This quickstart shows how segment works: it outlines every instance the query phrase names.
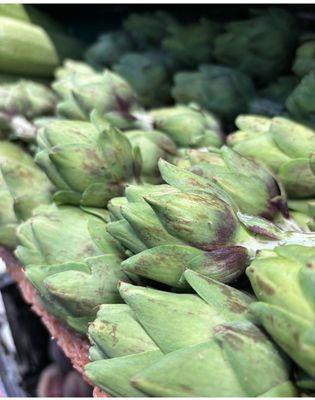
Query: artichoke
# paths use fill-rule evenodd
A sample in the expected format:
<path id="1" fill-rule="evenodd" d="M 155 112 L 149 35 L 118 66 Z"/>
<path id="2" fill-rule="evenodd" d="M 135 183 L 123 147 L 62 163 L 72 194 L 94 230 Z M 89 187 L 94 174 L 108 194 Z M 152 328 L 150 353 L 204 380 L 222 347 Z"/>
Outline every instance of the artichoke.
<path id="1" fill-rule="evenodd" d="M 228 143 L 238 152 L 244 156 L 262 162 L 274 172 L 285 187 L 289 197 L 298 199 L 315 197 L 315 166 L 314 162 L 315 142 L 315 131 L 302 125 L 282 117 L 269 118 L 250 115 L 241 115 L 236 120 L 236 124 L 239 129 L 239 131 L 229 136 Z"/>
<path id="2" fill-rule="evenodd" d="M 127 82 L 119 76 L 107 70 L 102 73 L 98 73 L 83 63 L 66 62 L 62 68 L 56 72 L 56 79 L 52 86 L 59 97 L 59 101 L 57 107 L 57 111 L 60 116 L 71 119 L 80 120 L 88 120 L 90 112 L 94 109 L 101 113 L 115 126 L 119 128 L 132 128 L 135 118 L 133 114 L 139 109 L 135 94 Z"/>
<path id="3" fill-rule="evenodd" d="M 146 107 L 155 107 L 170 102 L 171 98 L 170 89 L 171 91 L 171 77 L 168 65 L 168 59 L 163 53 L 153 52 L 142 53 L 130 52 L 124 54 L 117 63 L 113 65 L 113 70 L 127 81 L 137 93 L 140 103 Z"/>
<path id="4" fill-rule="evenodd" d="M 168 34 L 162 42 L 162 46 L 174 59 L 178 64 L 187 67 L 196 67 L 200 64 L 209 62 L 212 58 L 214 37 L 218 32 L 218 25 L 215 23 L 204 18 L 203 18 L 197 23 L 186 25 L 173 24 L 168 28 Z"/>
<path id="5" fill-rule="evenodd" d="M 133 131 L 125 131 L 124 134 L 130 142 L 133 149 L 139 152 L 141 159 L 141 180 L 144 182 L 152 183 L 156 184 L 161 182 L 161 178 L 158 166 L 158 160 L 162 158 L 170 161 L 177 153 L 177 148 L 171 139 L 163 133 L 155 130 L 151 131 L 131 130 Z"/>
<path id="6" fill-rule="evenodd" d="M 122 31 L 112 31 L 104 34 L 99 37 L 97 41 L 89 47 L 85 54 L 85 58 L 87 62 L 96 68 L 110 67 L 119 60 L 122 55 L 127 52 L 132 51 L 134 46 L 130 37 L 126 32 Z"/>
<path id="7" fill-rule="evenodd" d="M 120 246 L 106 231 L 106 221 L 108 221 L 108 212 L 104 210 L 93 209 L 86 212 L 76 207 L 51 205 L 39 207 L 35 210 L 33 217 L 21 224 L 18 230 L 18 236 L 20 243 L 16 251 L 16 255 L 26 269 L 26 275 L 38 291 L 41 299 L 47 310 L 52 313 L 78 331 L 82 333 L 86 331 L 88 322 L 94 319 L 97 310 L 97 306 L 103 303 L 112 303 L 121 302 L 117 289 L 117 281 L 123 279 L 128 281 L 127 276 L 119 269 L 123 254 Z"/>
<path id="8" fill-rule="evenodd" d="M 165 133 L 180 147 L 203 147 L 207 146 L 220 147 L 223 143 L 223 135 L 221 125 L 217 118 L 212 114 L 202 109 L 197 104 L 191 104 L 187 106 L 183 105 L 178 105 L 173 107 L 154 109 L 149 112 L 150 120 L 150 127 Z"/>
<path id="9" fill-rule="evenodd" d="M 50 29 L 44 22 L 45 28 L 25 21 L 0 15 L 0 35 L 1 39 L 0 54 L 0 69 L 1 73 L 17 74 L 42 77 L 49 77 L 53 75 L 55 68 L 57 68 L 65 57 L 70 57 L 77 58 L 81 56 L 83 45 L 75 39 L 60 32 L 57 32 L 55 28 Z M 38 20 L 43 22 L 43 18 L 39 16 Z"/>
<path id="10" fill-rule="evenodd" d="M 152 186 L 129 186 L 125 192 L 125 198 L 115 198 L 109 202 L 108 207 L 112 214 L 113 222 L 107 225 L 108 232 L 124 246 L 128 255 L 133 255 L 121 264 L 124 271 L 166 284 L 172 287 L 183 288 L 187 286 L 182 274 L 188 268 L 223 282 L 230 282 L 240 275 L 259 249 L 275 247 L 278 243 L 299 243 L 306 245 L 314 245 L 314 234 L 310 233 L 289 232 L 282 230 L 265 219 L 240 213 L 231 196 L 211 181 L 161 160 L 159 164 L 161 175 L 168 184 Z"/>
<path id="11" fill-rule="evenodd" d="M 39 149 L 35 160 L 44 170 L 50 179 L 59 190 L 55 194 L 54 198 L 57 203 L 62 203 L 95 207 L 106 207 L 108 200 L 123 193 L 124 188 L 127 182 L 131 181 L 134 175 L 134 169 L 135 165 L 132 148 L 127 138 L 115 128 L 108 125 L 106 129 L 98 131 L 92 123 L 83 121 L 55 120 L 43 126 L 38 132 L 37 138 Z"/>
<path id="12" fill-rule="evenodd" d="M 315 249 L 310 247 L 292 246 L 282 246 L 270 251 L 262 251 L 247 270 L 247 274 L 250 280 L 255 293 L 259 301 L 251 305 L 252 311 L 275 341 L 300 367 L 314 378 L 315 374 L 315 351 L 314 332 L 315 310 Z"/>
<path id="13" fill-rule="evenodd" d="M 315 70 L 315 40 L 309 40 L 299 46 L 296 51 L 295 59 L 293 64 L 292 69 L 297 76 L 302 77 Z"/>
<path id="14" fill-rule="evenodd" d="M 153 13 L 132 13 L 124 20 L 123 25 L 126 32 L 132 37 L 134 41 L 140 49 L 146 49 L 159 46 L 161 42 L 161 40 L 165 37 L 170 26 L 176 24 L 175 19 L 168 13 L 164 11 L 157 11 Z"/>
<path id="15" fill-rule="evenodd" d="M 28 141 L 33 139 L 36 133 L 36 129 L 32 123 L 32 120 L 40 116 L 50 115 L 54 113 L 56 103 L 56 99 L 52 91 L 47 87 L 41 84 L 28 80 L 18 80 L 17 82 L 11 83 L 4 83 L 0 84 L 0 132 L 7 134 L 11 134 L 13 137 Z"/>
<path id="16" fill-rule="evenodd" d="M 185 279 L 197 293 L 193 294 L 169 293 L 149 288 L 138 287 L 125 283 L 120 283 L 120 293 L 127 305 L 105 305 L 101 307 L 96 319 L 89 327 L 89 335 L 93 345 L 90 350 L 91 363 L 86 366 L 85 371 L 90 380 L 112 396 L 143 397 L 148 396 L 167 397 L 286 396 L 296 396 L 295 388 L 289 379 L 289 367 L 277 348 L 252 321 L 248 309 L 252 299 L 244 293 L 191 271 L 185 271 Z"/>
<path id="17" fill-rule="evenodd" d="M 232 120 L 238 113 L 246 112 L 249 103 L 255 94 L 254 86 L 250 78 L 238 70 L 217 65 L 201 65 L 197 71 L 193 72 L 180 72 L 175 75 L 174 80 L 175 83 L 172 90 L 172 95 L 177 102 L 186 104 L 192 101 L 197 103 L 202 107 L 217 114 L 219 116 L 227 120 Z"/>
<path id="18" fill-rule="evenodd" d="M 315 119 L 314 115 L 315 105 L 314 97 L 315 83 L 315 71 L 312 71 L 304 77 L 293 91 L 288 97 L 286 101 L 286 107 L 292 117 L 295 119 L 313 127 L 315 126 Z"/>
<path id="19" fill-rule="evenodd" d="M 291 65 L 291 61 L 297 40 L 297 30 L 295 18 L 284 10 L 271 8 L 265 11 L 254 11 L 251 18 L 246 20 L 229 22 L 225 27 L 226 32 L 216 38 L 215 43 L 214 56 L 220 63 L 239 69 L 249 75 L 260 83 L 270 82 L 287 69 Z"/>
<path id="20" fill-rule="evenodd" d="M 228 147 L 224 146 L 220 149 L 211 148 L 206 151 L 188 149 L 182 151 L 179 158 L 173 159 L 175 164 L 209 180 L 228 193 L 238 206 L 241 212 L 253 215 L 261 216 L 272 220 L 280 210 L 284 216 L 288 217 L 288 213 L 285 195 L 282 190 L 279 184 L 272 174 L 261 165 L 240 155 Z M 251 192 L 251 196 L 247 195 Z"/>
<path id="21" fill-rule="evenodd" d="M 51 194 L 54 190 L 52 185 L 41 170 L 37 167 L 30 155 L 25 152 L 19 147 L 9 142 L 4 141 L 0 141 L 0 201 L 1 205 L 0 220 L 0 243 L 10 248 L 14 248 L 17 244 L 16 229 L 20 222 L 30 217 L 34 208 L 42 204 L 49 204 L 52 200 Z"/>

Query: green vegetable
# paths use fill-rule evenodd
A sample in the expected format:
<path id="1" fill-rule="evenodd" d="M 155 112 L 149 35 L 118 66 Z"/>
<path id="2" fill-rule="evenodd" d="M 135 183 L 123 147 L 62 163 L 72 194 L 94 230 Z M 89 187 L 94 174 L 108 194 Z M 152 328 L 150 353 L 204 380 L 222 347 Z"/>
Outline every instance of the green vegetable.
<path id="1" fill-rule="evenodd" d="M 108 393 L 114 396 L 143 397 L 148 396 L 167 397 L 278 396 L 293 396 L 297 394 L 289 378 L 289 368 L 276 347 L 252 321 L 247 309 L 252 299 L 244 293 L 191 271 L 185 271 L 185 278 L 189 284 L 197 293 L 193 294 L 169 293 L 149 288 L 139 287 L 124 283 L 120 284 L 120 292 L 127 305 L 105 305 L 101 307 L 96 319 L 89 327 L 89 335 L 93 345 L 90 351 L 91 362 L 84 368 L 91 381 Z"/>

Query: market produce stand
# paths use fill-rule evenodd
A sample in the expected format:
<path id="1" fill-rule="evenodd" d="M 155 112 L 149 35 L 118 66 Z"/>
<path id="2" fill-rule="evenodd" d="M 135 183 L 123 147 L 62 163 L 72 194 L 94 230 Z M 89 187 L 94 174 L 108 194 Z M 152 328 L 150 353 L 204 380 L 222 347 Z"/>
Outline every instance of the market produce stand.
<path id="1" fill-rule="evenodd" d="M 22 267 L 11 251 L 1 246 L 0 249 L 0 257 L 5 263 L 7 267 L 7 270 L 13 279 L 18 285 L 26 303 L 30 304 L 33 311 L 39 316 L 53 338 L 57 341 L 58 345 L 62 348 L 65 354 L 71 361 L 74 367 L 82 376 L 86 382 L 91 383 L 84 373 L 84 367 L 89 361 L 88 353 L 89 347 L 89 341 L 85 338 L 75 333 L 64 325 L 53 316 L 47 312 L 40 302 L 35 289 L 26 278 Z M 96 387 L 94 387 L 93 393 L 94 397 L 109 397 L 109 396 Z"/>

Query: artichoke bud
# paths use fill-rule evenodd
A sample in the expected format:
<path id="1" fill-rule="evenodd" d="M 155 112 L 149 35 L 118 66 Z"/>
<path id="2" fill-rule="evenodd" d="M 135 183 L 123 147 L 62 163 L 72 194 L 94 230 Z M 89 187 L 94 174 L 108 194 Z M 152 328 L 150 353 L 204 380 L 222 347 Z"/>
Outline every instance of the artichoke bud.
<path id="1" fill-rule="evenodd" d="M 105 357 L 102 358 L 111 358 L 125 356 L 137 353 L 148 351 L 158 350 L 158 348 L 149 336 L 137 321 L 131 308 L 124 304 L 103 304 L 100 308 L 97 314 L 97 318 L 90 324 L 88 332 L 91 341 Z"/>
<path id="2" fill-rule="evenodd" d="M 113 221 L 124 219 L 123 218 L 121 214 L 121 207 L 128 204 L 128 201 L 126 197 L 115 197 L 109 201 L 107 207 L 110 213 L 111 219 Z"/>
<path id="3" fill-rule="evenodd" d="M 63 272 L 57 273 L 48 277 L 44 280 L 44 284 L 47 290 L 53 298 L 67 310 L 73 317 L 80 317 L 95 313 L 97 306 L 103 303 L 112 303 L 121 302 L 120 297 L 116 289 L 117 283 L 120 279 L 129 280 L 119 267 L 119 259 L 112 255 L 106 255 L 104 256 L 98 256 L 86 259 L 86 263 L 90 270 L 89 273 L 85 272 L 68 270 Z"/>
<path id="4" fill-rule="evenodd" d="M 158 167 L 158 160 L 162 158 L 167 160 L 177 153 L 176 147 L 170 138 L 161 132 L 155 131 L 148 132 L 142 131 L 126 131 L 125 134 L 134 149 L 138 149 L 141 159 L 140 174 L 145 182 L 156 183 L 160 183 L 161 179 Z"/>
<path id="5" fill-rule="evenodd" d="M 105 66 L 110 67 L 114 63 L 118 61 L 121 56 L 125 53 L 133 49 L 133 44 L 129 36 L 126 32 L 122 31 L 112 31 L 101 35 L 96 42 L 91 45 L 87 50 L 85 54 L 85 58 L 89 64 L 96 68 L 100 68 Z"/>
<path id="6" fill-rule="evenodd" d="M 102 73 L 86 70 L 81 71 L 81 67 L 70 69 L 65 66 L 65 71 L 56 80 L 53 85 L 53 89 L 56 91 L 60 98 L 58 105 L 58 111 L 61 116 L 71 119 L 84 120 L 88 120 L 91 112 L 94 109 L 107 118 L 110 123 L 119 128 L 127 128 L 132 126 L 134 121 L 133 112 L 139 108 L 135 94 L 127 82 L 118 75 L 106 70 Z"/>
<path id="7" fill-rule="evenodd" d="M 179 103 L 188 104 L 186 103 L 195 102 L 205 109 L 214 113 L 228 122 L 239 114 L 248 110 L 249 103 L 256 93 L 251 79 L 239 70 L 218 65 L 204 64 L 199 67 L 198 71 L 188 72 L 180 72 L 175 75 L 174 80 L 175 83 L 172 89 L 172 97 Z"/>
<path id="8" fill-rule="evenodd" d="M 216 321 L 220 320 L 223 317 L 218 316 L 216 310 L 211 308 L 203 301 L 199 297 L 192 294 L 180 294 L 170 293 L 148 288 L 139 287 L 124 283 L 121 283 L 119 291 L 122 297 L 135 313 L 135 317 L 141 324 L 145 330 L 162 351 L 163 353 L 167 353 L 189 345 L 208 340 L 213 336 L 212 328 Z"/>
<path id="9" fill-rule="evenodd" d="M 315 84 L 315 71 L 311 71 L 306 75 L 304 76 L 296 87 L 288 97 L 286 101 L 286 107 L 290 114 L 295 120 L 299 121 L 303 124 L 308 125 L 311 127 L 315 127 L 315 120 L 314 115 L 315 103 L 313 99 L 313 95 Z"/>
<path id="10" fill-rule="evenodd" d="M 263 333 L 249 321 L 248 306 L 252 299 L 239 291 L 192 271 L 185 271 L 185 277 L 198 294 L 185 294 L 171 293 L 124 283 L 119 284 L 119 292 L 128 305 L 105 305 L 100 308 L 95 322 L 90 327 L 90 335 L 94 350 L 90 353 L 99 359 L 87 365 L 86 372 L 94 383 L 114 394 L 163 396 L 192 395 L 205 396 L 246 395 L 257 396 L 274 389 L 275 394 L 294 395 L 295 391 L 289 380 L 287 367 L 278 351 Z M 247 382 L 248 368 L 256 359 L 262 371 L 269 370 L 273 372 L 261 380 L 257 375 L 257 371 L 252 373 L 255 383 Z M 209 385 L 209 375 L 212 381 Z M 256 355 L 255 344 L 258 350 Z M 98 357 L 103 356 L 103 361 Z"/>
<path id="11" fill-rule="evenodd" d="M 218 26 L 215 22 L 202 18 L 197 24 L 184 25 L 182 26 L 178 24 L 169 26 L 169 33 L 163 41 L 162 44 L 163 48 L 169 52 L 180 65 L 191 67 L 195 67 L 202 63 L 208 62 L 212 55 L 213 51 L 211 44 L 213 43 L 214 38 L 218 31 Z"/>
<path id="12" fill-rule="evenodd" d="M 198 193 L 180 193 L 145 196 L 146 202 L 150 205 L 163 225 L 171 235 L 177 237 L 185 243 L 203 250 L 212 250 L 219 246 L 223 246 L 232 243 L 239 224 L 234 214 L 225 202 L 214 196 L 208 194 Z M 200 222 L 196 225 L 196 221 Z"/>
<path id="13" fill-rule="evenodd" d="M 243 157 L 236 152 L 226 147 L 223 147 L 219 150 L 209 149 L 208 151 L 188 150 L 184 153 L 184 160 L 178 158 L 175 163 L 209 180 L 228 193 L 238 206 L 241 211 L 253 215 L 260 215 L 267 218 L 272 219 L 279 210 L 286 216 L 288 216 L 286 201 L 285 196 L 275 178 L 263 166 Z M 249 199 L 248 194 L 249 191 L 255 195 Z"/>
<path id="14" fill-rule="evenodd" d="M 27 269 L 29 265 L 46 265 L 61 264 L 70 261 L 79 262 L 87 258 L 104 254 L 104 251 L 122 258 L 122 251 L 120 245 L 111 236 L 107 235 L 106 228 L 106 222 L 102 220 L 99 216 L 88 213 L 76 207 L 51 205 L 48 207 L 38 207 L 34 213 L 33 217 L 20 225 L 17 233 L 20 243 L 16 251 L 17 256 L 21 262 Z"/>
<path id="15" fill-rule="evenodd" d="M 295 58 L 292 68 L 295 74 L 299 76 L 299 77 L 303 77 L 315 69 L 315 40 L 309 40 L 299 46 L 296 51 Z"/>
<path id="16" fill-rule="evenodd" d="M 242 21 L 234 21 L 225 25 L 225 32 L 215 38 L 214 54 L 217 60 L 224 65 L 228 65 L 237 68 L 246 73 L 261 83 L 270 82 L 290 66 L 291 58 L 297 41 L 298 31 L 294 17 L 282 9 L 271 8 L 261 13 L 253 13 L 251 18 Z"/>
<path id="17" fill-rule="evenodd" d="M 258 298 L 258 302 L 252 304 L 251 309 L 274 340 L 295 362 L 311 375 L 315 376 L 314 311 L 315 313 L 314 300 L 315 276 L 314 272 L 315 258 L 314 248 L 294 245 L 277 247 L 273 252 L 263 252 L 256 258 L 248 269 L 247 273 L 255 293 Z M 290 287 L 289 295 L 282 287 Z"/>
<path id="18" fill-rule="evenodd" d="M 263 117 L 241 116 L 235 121 L 242 132 L 236 132 L 229 140 L 229 144 L 238 152 L 242 155 L 263 163 L 276 174 L 286 190 L 289 198 L 308 198 L 314 196 L 315 179 L 314 168 L 315 131 L 303 125 L 283 117 L 276 117 L 265 121 Z M 257 130 L 254 128 L 257 121 Z"/>
<path id="19" fill-rule="evenodd" d="M 105 207 L 108 201 L 113 197 L 122 194 L 124 187 L 128 180 L 132 179 L 134 162 L 131 145 L 125 136 L 117 130 L 109 126 L 107 130 L 98 132 L 93 125 L 87 122 L 59 120 L 41 128 L 38 138 L 38 142 L 40 149 L 36 156 L 36 161 L 45 171 L 48 176 L 59 190 L 55 195 L 55 201 L 59 203 L 78 204 L 91 207 Z"/>
<path id="20" fill-rule="evenodd" d="M 41 204 L 49 204 L 52 200 L 53 187 L 45 175 L 36 165 L 30 155 L 26 153 L 19 147 L 9 142 L 3 141 L 0 144 L 0 200 L 1 204 L 0 223 L 0 242 L 13 249 L 17 244 L 16 230 L 19 223 L 31 216 L 34 209 Z"/>
<path id="21" fill-rule="evenodd" d="M 25 80 L 20 80 L 13 83 L 4 83 L 0 85 L 0 131 L 8 131 L 13 138 L 17 138 L 28 141 L 29 140 L 33 140 L 36 134 L 36 129 L 33 124 L 33 119 L 40 116 L 51 115 L 55 112 L 56 99 L 53 93 L 48 87 L 36 82 Z"/>
<path id="22" fill-rule="evenodd" d="M 125 274 L 120 271 L 119 264 L 119 260 L 116 256 L 110 255 L 102 255 L 86 259 L 85 262 L 79 263 L 68 262 L 63 264 L 32 266 L 27 271 L 27 275 L 38 291 L 43 302 L 49 311 L 65 322 L 78 332 L 85 333 L 87 329 L 87 324 L 94 319 L 99 305 L 105 303 L 113 303 L 122 302 L 117 291 L 117 282 L 121 279 L 128 280 Z"/>
<path id="23" fill-rule="evenodd" d="M 167 232 L 167 231 L 163 226 L 159 219 L 150 207 L 146 206 L 139 202 L 140 203 L 129 203 L 128 205 L 121 208 L 121 212 L 124 219 L 128 222 L 132 229 L 137 234 L 140 239 L 147 247 L 151 247 L 162 244 L 167 243 L 181 243 L 181 241 Z"/>
<path id="24" fill-rule="evenodd" d="M 169 64 L 167 56 L 161 52 L 154 52 L 152 51 L 144 53 L 130 52 L 123 55 L 115 65 L 113 65 L 113 70 L 127 81 L 137 93 L 139 101 L 144 107 L 155 107 L 169 102 L 171 98 L 170 96 L 171 82 L 171 76 L 168 64 Z"/>
<path id="25" fill-rule="evenodd" d="M 220 147 L 223 143 L 223 137 L 221 125 L 218 119 L 211 113 L 204 110 L 195 104 L 192 103 L 187 106 L 179 105 L 172 107 L 156 109 L 150 111 L 151 123 L 154 128 L 166 134 L 180 147 L 200 147 L 207 146 Z"/>

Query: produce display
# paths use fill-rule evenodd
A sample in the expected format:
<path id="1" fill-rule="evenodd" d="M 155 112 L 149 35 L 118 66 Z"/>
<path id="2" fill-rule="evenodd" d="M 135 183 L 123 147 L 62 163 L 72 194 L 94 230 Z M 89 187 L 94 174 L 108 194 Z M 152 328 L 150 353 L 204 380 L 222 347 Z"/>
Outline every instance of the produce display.
<path id="1" fill-rule="evenodd" d="M 46 310 L 74 334 L 90 340 L 89 362 L 85 367 L 85 376 L 103 392 L 116 397 L 300 397 L 315 396 L 315 33 L 306 30 L 298 17 L 286 9 L 264 7 L 246 11 L 246 16 L 223 22 L 218 17 L 182 19 L 170 11 L 132 12 L 122 19 L 120 28 L 110 29 L 106 26 L 94 43 L 83 43 L 35 7 L 18 4 L 2 4 L 0 10 L 0 244 L 14 253 Z"/>

